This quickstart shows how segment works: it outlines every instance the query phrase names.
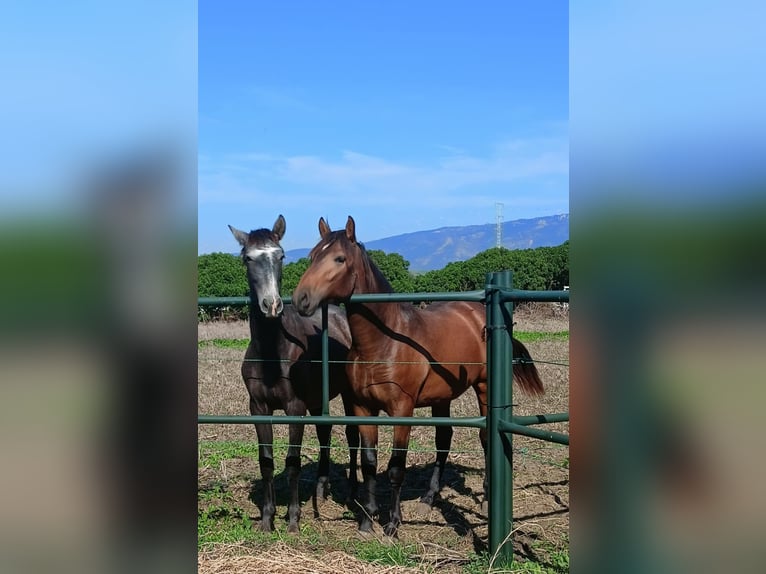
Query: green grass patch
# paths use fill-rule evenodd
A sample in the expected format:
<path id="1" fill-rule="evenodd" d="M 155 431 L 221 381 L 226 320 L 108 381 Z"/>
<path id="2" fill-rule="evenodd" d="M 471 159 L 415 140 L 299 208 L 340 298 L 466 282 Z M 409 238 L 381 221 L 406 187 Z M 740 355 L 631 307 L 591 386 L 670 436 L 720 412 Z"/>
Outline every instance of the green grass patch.
<path id="1" fill-rule="evenodd" d="M 259 453 L 257 440 L 254 436 L 253 441 L 199 441 L 198 446 L 198 468 L 209 467 L 218 467 L 222 461 L 233 459 L 247 459 L 258 460 Z M 281 470 L 289 445 L 289 439 L 285 438 L 275 437 L 273 442 L 274 460 L 277 470 Z M 304 440 L 302 446 L 307 449 L 319 449 L 319 443 L 315 437 L 307 436 Z M 332 437 L 330 447 L 335 448 L 343 448 L 343 443 L 336 437 Z"/>
<path id="2" fill-rule="evenodd" d="M 249 339 L 235 339 L 215 338 L 217 339 L 202 340 L 198 342 L 198 348 L 210 347 L 225 348 L 246 350 L 250 341 Z"/>
<path id="3" fill-rule="evenodd" d="M 569 331 L 549 332 L 538 332 L 513 330 L 513 336 L 522 342 L 556 341 L 569 341 Z"/>
<path id="4" fill-rule="evenodd" d="M 235 543 L 254 539 L 256 533 L 252 527 L 252 522 L 244 509 L 225 501 L 215 504 L 210 504 L 198 511 L 198 544 L 200 548 L 206 545 L 216 543 Z"/>
<path id="5" fill-rule="evenodd" d="M 241 458 L 258 458 L 258 446 L 257 441 L 250 442 L 238 441 L 201 441 L 198 445 L 198 468 L 207 467 L 218 467 L 223 460 Z M 279 440 L 275 440 L 274 445 L 276 461 L 276 454 L 282 447 L 286 453 L 287 445 L 281 445 Z"/>
<path id="6" fill-rule="evenodd" d="M 413 544 L 407 544 L 397 541 L 384 544 L 377 540 L 357 540 L 349 539 L 343 544 L 341 549 L 348 554 L 366 562 L 386 567 L 396 566 L 405 567 L 414 567 L 418 566 L 419 562 L 416 558 L 420 551 L 417 545 Z"/>
<path id="7" fill-rule="evenodd" d="M 558 548 L 548 542 L 539 542 L 532 545 L 538 561 L 514 560 L 512 572 L 517 572 L 521 574 L 561 574 L 570 572 L 569 555 L 568 548 Z"/>
<path id="8" fill-rule="evenodd" d="M 522 560 L 515 556 L 512 565 L 496 561 L 492 563 L 489 553 L 474 554 L 469 557 L 469 561 L 464 564 L 461 570 L 465 574 L 484 574 L 498 572 L 517 574 L 561 574 L 569 572 L 569 554 L 567 550 L 551 550 L 543 562 Z"/>
<path id="9" fill-rule="evenodd" d="M 563 574 L 569 571 L 569 550 L 550 550 L 542 561 L 524 560 L 514 557 L 512 564 L 496 560 L 493 564 L 488 553 L 473 554 L 468 562 L 464 564 L 462 570 L 464 574 L 484 574 L 496 572 L 506 572 L 510 574 Z"/>

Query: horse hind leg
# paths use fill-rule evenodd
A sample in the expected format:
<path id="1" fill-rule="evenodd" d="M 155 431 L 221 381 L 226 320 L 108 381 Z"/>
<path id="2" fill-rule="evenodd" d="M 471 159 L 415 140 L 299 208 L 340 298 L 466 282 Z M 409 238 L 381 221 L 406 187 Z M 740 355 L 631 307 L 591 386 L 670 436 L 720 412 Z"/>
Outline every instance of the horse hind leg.
<path id="1" fill-rule="evenodd" d="M 290 494 L 290 498 L 288 506 L 288 523 L 287 532 L 291 534 L 295 534 L 299 532 L 299 525 L 301 514 L 301 510 L 299 494 L 299 479 L 301 467 L 300 454 L 304 431 L 304 425 L 289 425 L 289 442 L 285 465 L 288 478 Z"/>
<path id="2" fill-rule="evenodd" d="M 394 427 L 394 435 L 392 455 L 389 464 L 388 475 L 392 490 L 391 499 L 391 509 L 390 520 L 384 527 L 384 531 L 385 535 L 396 538 L 398 529 L 402 522 L 401 503 L 401 488 L 404 480 L 406 465 L 406 457 L 407 453 L 411 427 L 401 425 Z"/>
<path id="3" fill-rule="evenodd" d="M 364 484 L 363 491 L 364 496 L 360 508 L 359 531 L 363 533 L 373 532 L 373 521 L 378 515 L 378 507 L 376 493 L 378 427 L 374 425 L 360 425 L 359 430 L 361 442 L 361 466 Z M 364 412 L 357 410 L 357 416 L 372 415 L 370 411 Z"/>
<path id="4" fill-rule="evenodd" d="M 446 426 L 436 426 L 435 442 L 437 453 L 433 473 L 429 483 L 428 491 L 420 498 L 420 502 L 423 507 L 420 511 L 425 512 L 430 511 L 441 490 L 443 473 L 450 450 L 453 433 L 452 427 Z M 432 407 L 432 417 L 450 417 L 450 403 L 446 404 Z"/>
<path id="5" fill-rule="evenodd" d="M 488 451 L 488 432 L 486 427 L 479 429 L 479 436 L 484 455 L 485 466 L 484 468 L 483 491 L 483 499 L 481 505 L 481 509 L 484 514 L 488 514 L 489 510 L 489 502 L 488 498 L 489 492 L 489 478 L 487 453 Z M 488 408 L 488 388 L 486 380 L 481 380 L 474 385 L 474 390 L 476 394 L 478 402 L 480 414 L 483 418 L 487 416 Z"/>
<path id="6" fill-rule="evenodd" d="M 271 424 L 255 424 L 258 439 L 259 461 L 263 486 L 263 496 L 261 508 L 261 515 L 260 530 L 266 532 L 274 531 L 274 517 L 276 509 L 274 481 L 273 438 L 273 430 Z M 253 415 L 273 414 L 269 410 L 251 401 L 250 410 Z"/>

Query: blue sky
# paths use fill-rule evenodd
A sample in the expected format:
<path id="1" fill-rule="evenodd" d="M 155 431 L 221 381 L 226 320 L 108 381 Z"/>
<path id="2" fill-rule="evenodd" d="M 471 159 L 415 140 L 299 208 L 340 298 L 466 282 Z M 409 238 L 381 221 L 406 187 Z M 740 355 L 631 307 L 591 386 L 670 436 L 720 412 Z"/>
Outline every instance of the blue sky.
<path id="1" fill-rule="evenodd" d="M 568 212 L 569 139 L 568 134 L 568 3 L 560 0 L 541 2 L 248 2 L 215 2 L 204 0 L 199 3 L 199 144 L 198 235 L 200 253 L 238 250 L 226 224 L 247 230 L 272 224 L 280 212 L 287 218 L 287 233 L 282 245 L 287 249 L 312 246 L 318 238 L 317 221 L 323 215 L 334 229 L 345 224 L 347 214 L 356 218 L 358 237 L 363 241 L 443 226 L 495 223 L 495 203 L 502 202 L 505 221 Z"/>
<path id="2" fill-rule="evenodd" d="M 3 203 L 0 216 L 12 208 L 35 213 L 48 208 L 55 213 L 86 208 L 72 191 L 88 170 L 139 152 L 150 153 L 153 146 L 194 142 L 197 107 L 197 10 L 191 0 L 171 0 L 161 3 L 144 0 L 97 2 L 76 0 L 72 2 L 4 3 L 0 9 L 0 66 L 3 88 L 0 92 L 0 196 Z"/>

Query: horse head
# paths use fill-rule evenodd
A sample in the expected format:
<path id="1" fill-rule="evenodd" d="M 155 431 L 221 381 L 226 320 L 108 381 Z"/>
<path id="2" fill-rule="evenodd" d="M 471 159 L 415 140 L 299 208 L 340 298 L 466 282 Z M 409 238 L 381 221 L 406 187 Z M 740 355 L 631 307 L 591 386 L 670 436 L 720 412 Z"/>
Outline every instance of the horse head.
<path id="1" fill-rule="evenodd" d="M 280 295 L 284 254 L 280 241 L 284 236 L 286 225 L 284 217 L 280 213 L 271 230 L 265 228 L 251 231 L 247 233 L 228 225 L 235 238 L 242 247 L 241 256 L 246 267 L 251 301 L 261 312 L 266 318 L 276 318 L 281 315 L 284 305 Z"/>
<path id="2" fill-rule="evenodd" d="M 333 232 L 323 218 L 319 218 L 319 228 L 321 239 L 309 254 L 310 264 L 302 276 L 293 294 L 293 302 L 300 314 L 305 316 L 312 315 L 322 302 L 339 302 L 348 300 L 355 290 L 357 277 L 360 272 L 359 265 L 360 251 L 355 234 L 355 221 L 349 216 L 344 230 Z"/>

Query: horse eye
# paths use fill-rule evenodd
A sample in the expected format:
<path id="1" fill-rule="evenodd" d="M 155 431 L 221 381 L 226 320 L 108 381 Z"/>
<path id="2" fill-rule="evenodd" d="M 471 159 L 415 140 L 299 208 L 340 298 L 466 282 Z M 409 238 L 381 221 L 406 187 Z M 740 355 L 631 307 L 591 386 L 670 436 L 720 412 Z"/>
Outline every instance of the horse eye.
<path id="1" fill-rule="evenodd" d="M 343 263 L 346 261 L 346 257 L 344 256 L 339 256 L 335 258 L 335 262 L 338 263 Z"/>

